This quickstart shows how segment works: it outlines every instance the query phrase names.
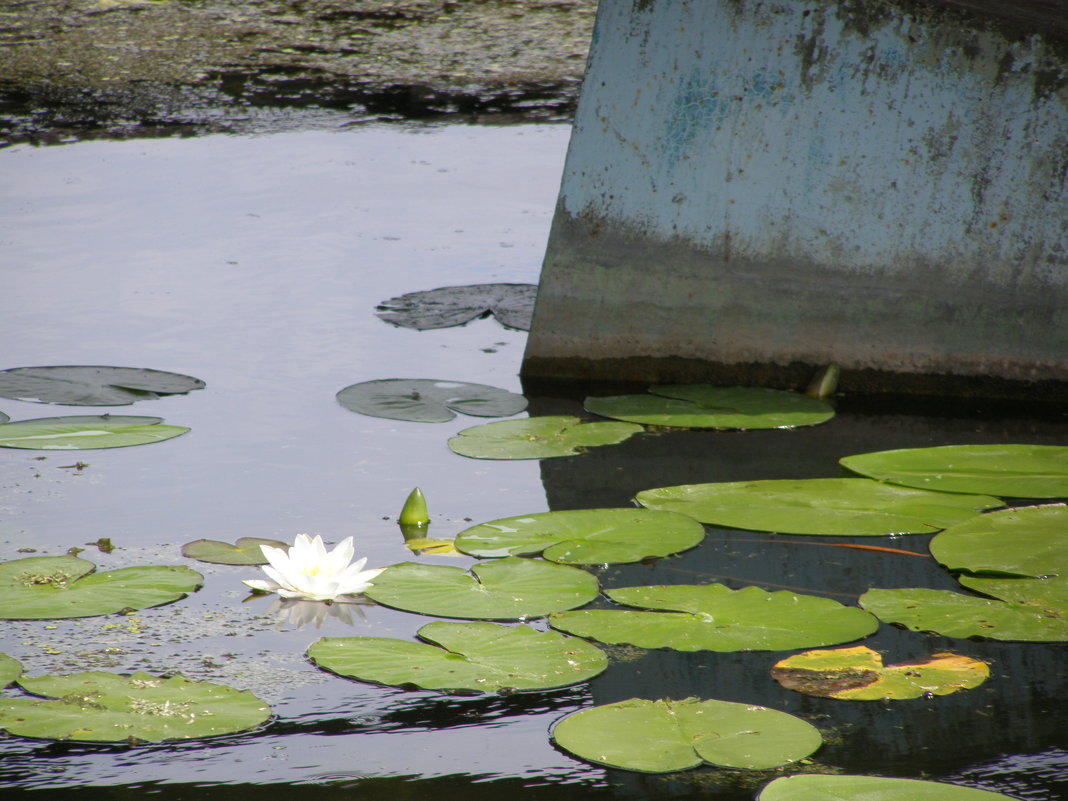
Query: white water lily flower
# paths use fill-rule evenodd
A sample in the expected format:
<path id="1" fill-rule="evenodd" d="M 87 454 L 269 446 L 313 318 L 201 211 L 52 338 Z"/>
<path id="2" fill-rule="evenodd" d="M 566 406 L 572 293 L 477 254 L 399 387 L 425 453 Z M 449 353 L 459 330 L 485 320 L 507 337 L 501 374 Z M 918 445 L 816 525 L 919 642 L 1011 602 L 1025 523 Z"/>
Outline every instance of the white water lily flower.
<path id="1" fill-rule="evenodd" d="M 320 535 L 313 538 L 306 534 L 299 534 L 289 550 L 263 545 L 259 546 L 270 565 L 264 565 L 263 570 L 271 580 L 244 580 L 244 584 L 257 591 L 276 593 L 283 598 L 322 601 L 345 600 L 344 596 L 353 596 L 364 592 L 385 568 L 365 570 L 366 556 L 350 564 L 354 553 L 353 538 L 349 537 L 340 542 L 332 551 L 327 551 Z"/>

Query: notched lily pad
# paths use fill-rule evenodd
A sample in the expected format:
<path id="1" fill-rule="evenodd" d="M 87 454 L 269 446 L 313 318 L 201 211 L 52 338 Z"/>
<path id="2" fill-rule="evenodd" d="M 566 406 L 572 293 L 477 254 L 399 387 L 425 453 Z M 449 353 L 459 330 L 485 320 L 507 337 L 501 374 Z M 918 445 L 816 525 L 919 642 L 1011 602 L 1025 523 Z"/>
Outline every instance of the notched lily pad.
<path id="1" fill-rule="evenodd" d="M 668 556 L 694 547 L 704 539 L 705 528 L 694 519 L 681 514 L 641 509 L 590 509 L 539 513 L 490 521 L 467 529 L 456 536 L 456 548 L 479 558 L 540 554 L 551 561 L 569 564 L 603 564 L 636 562 L 646 558 Z"/>
<path id="2" fill-rule="evenodd" d="M 823 597 L 801 595 L 786 591 L 768 592 L 756 586 L 733 590 L 721 584 L 700 585 L 643 586 L 605 590 L 605 594 L 615 602 L 649 611 L 610 609 L 564 611 L 551 615 L 550 624 L 558 630 L 612 644 L 625 643 L 644 648 L 667 648 L 684 651 L 787 650 L 848 642 L 868 636 L 878 628 L 878 620 L 869 613 Z"/>
<path id="3" fill-rule="evenodd" d="M 1040 498 L 1068 497 L 1068 447 L 1013 444 L 996 445 L 960 445 L 880 451 L 844 457 L 839 462 L 854 472 L 879 480 L 906 486 L 942 491 L 997 495 L 1003 497 Z"/>
<path id="4" fill-rule="evenodd" d="M 771 672 L 773 678 L 786 688 L 811 695 L 848 700 L 897 700 L 946 695 L 981 685 L 989 677 L 989 666 L 986 662 L 958 654 L 938 653 L 925 660 L 884 666 L 881 654 L 865 646 L 851 648 L 809 651 L 789 657 L 776 663 Z"/>
<path id="5" fill-rule="evenodd" d="M 0 697 L 0 728 L 16 736 L 44 739 L 89 742 L 150 742 L 196 739 L 252 729 L 267 721 L 272 713 L 269 706 L 250 692 L 208 682 L 192 681 L 180 676 L 165 678 L 142 672 L 127 676 L 95 671 L 63 676 L 22 677 L 17 684 L 40 699 Z"/>
<path id="6" fill-rule="evenodd" d="M 128 405 L 138 401 L 176 394 L 184 394 L 205 387 L 205 382 L 190 376 L 152 369 L 108 366 L 45 366 L 13 368 L 0 371 L 0 396 L 18 400 L 53 404 L 97 406 Z"/>
<path id="7" fill-rule="evenodd" d="M 655 773 L 680 771 L 706 764 L 738 769 L 761 770 L 779 767 L 798 761 L 814 753 L 822 744 L 821 735 L 814 726 L 792 715 L 765 707 L 715 700 L 684 699 L 655 701 L 634 698 L 575 712 L 557 721 L 551 736 L 559 746 L 584 760 L 627 770 Z"/>
<path id="8" fill-rule="evenodd" d="M 1062 610 L 985 599 L 948 591 L 923 588 L 891 589 L 874 589 L 867 590 L 860 598 L 860 605 L 885 622 L 898 624 L 915 631 L 927 631 L 958 638 L 979 637 L 1007 641 L 1052 642 L 1068 641 L 1068 615 Z"/>
<path id="9" fill-rule="evenodd" d="M 99 415 L 77 415 L 25 420 L 0 424 L 0 447 L 42 450 L 81 450 L 126 447 L 148 444 L 173 438 L 190 431 L 187 427 L 167 425 L 159 417 Z"/>
<path id="10" fill-rule="evenodd" d="M 381 302 L 375 311 L 379 318 L 396 326 L 424 330 L 464 325 L 474 319 L 493 316 L 506 328 L 529 331 L 537 292 L 537 285 L 527 284 L 498 283 L 447 287 L 430 290 L 412 292 Z"/>
<path id="11" fill-rule="evenodd" d="M 577 416 L 557 415 L 496 422 L 464 429 L 448 441 L 449 448 L 458 454 L 472 458 L 505 460 L 510 459 L 537 459 L 577 455 L 587 448 L 619 443 L 644 430 L 640 425 L 622 422 L 600 422 L 584 423 Z"/>
<path id="12" fill-rule="evenodd" d="M 492 386 L 463 382 L 428 379 L 381 379 L 350 385 L 337 393 L 337 401 L 347 409 L 370 416 L 419 422 L 446 422 L 455 418 L 457 413 L 480 417 L 505 417 L 520 413 L 526 409 L 527 401 L 523 396 Z"/>
<path id="13" fill-rule="evenodd" d="M 943 493 L 888 485 L 862 478 L 830 478 L 824 479 L 771 480 L 684 485 L 646 490 L 638 493 L 636 499 L 642 506 L 687 514 L 707 524 L 754 530 L 807 535 L 881 536 L 897 534 L 932 533 L 975 516 L 983 510 L 1003 506 L 1001 499 L 988 496 Z"/>
<path id="14" fill-rule="evenodd" d="M 180 550 L 183 556 L 207 563 L 234 565 L 261 565 L 267 563 L 260 546 L 264 545 L 287 550 L 291 544 L 279 540 L 251 537 L 241 537 L 233 544 L 211 539 L 201 539 L 184 544 Z"/>
<path id="15" fill-rule="evenodd" d="M 629 395 L 585 398 L 584 405 L 587 410 L 602 416 L 648 425 L 690 428 L 751 429 L 791 428 L 814 425 L 825 422 L 835 415 L 834 409 L 824 401 L 794 392 L 756 387 L 723 387 L 706 384 L 690 385 L 658 385 L 650 387 L 648 395 Z"/>
<path id="16" fill-rule="evenodd" d="M 539 632 L 525 626 L 511 627 L 484 622 L 432 622 L 419 629 L 418 634 L 423 643 L 380 637 L 361 637 L 321 638 L 308 649 L 308 656 L 320 667 L 343 676 L 380 684 L 446 691 L 486 692 L 551 689 L 586 681 L 607 668 L 607 658 L 601 650 L 581 640 L 554 632 Z"/>
<path id="17" fill-rule="evenodd" d="M 458 567 L 405 562 L 388 568 L 375 579 L 374 585 L 364 593 L 375 602 L 407 611 L 442 617 L 481 619 L 510 620 L 545 616 L 551 612 L 583 606 L 598 595 L 598 583 L 594 576 L 578 568 L 538 560 L 510 557 L 505 559 L 473 566 L 469 572 Z"/>
<path id="18" fill-rule="evenodd" d="M 39 619 L 91 617 L 158 606 L 178 600 L 202 586 L 203 576 L 183 566 L 144 566 L 120 568 L 97 573 L 92 562 L 72 556 L 32 557 L 0 563 L 0 619 Z"/>
<path id="19" fill-rule="evenodd" d="M 1011 797 L 990 791 L 950 784 L 923 780 L 867 776 L 800 774 L 776 779 L 764 787 L 757 797 L 757 801 L 999 801 L 1011 801 Z"/>

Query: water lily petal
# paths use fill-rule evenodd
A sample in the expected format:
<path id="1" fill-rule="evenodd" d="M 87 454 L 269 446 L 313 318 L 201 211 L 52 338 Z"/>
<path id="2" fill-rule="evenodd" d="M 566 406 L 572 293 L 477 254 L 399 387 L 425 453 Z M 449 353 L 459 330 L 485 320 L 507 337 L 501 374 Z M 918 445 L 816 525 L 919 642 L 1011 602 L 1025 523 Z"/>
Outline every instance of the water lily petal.
<path id="1" fill-rule="evenodd" d="M 279 585 L 273 581 L 257 580 L 243 580 L 244 585 L 245 584 L 255 591 L 271 593 L 275 592 L 279 589 Z"/>

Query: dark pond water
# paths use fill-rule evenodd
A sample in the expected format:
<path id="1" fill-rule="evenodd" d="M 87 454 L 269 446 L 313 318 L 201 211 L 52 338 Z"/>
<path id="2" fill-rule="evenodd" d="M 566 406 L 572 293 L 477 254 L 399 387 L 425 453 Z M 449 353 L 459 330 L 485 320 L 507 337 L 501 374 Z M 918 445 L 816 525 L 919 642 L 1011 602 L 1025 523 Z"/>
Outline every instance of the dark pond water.
<path id="1" fill-rule="evenodd" d="M 515 462 L 465 460 L 447 449 L 447 438 L 476 419 L 427 426 L 358 416 L 337 405 L 333 394 L 350 383 L 378 378 L 421 377 L 483 382 L 520 392 L 519 368 L 525 336 L 484 319 L 460 328 L 421 333 L 387 326 L 372 314 L 376 302 L 409 291 L 469 283 L 536 282 L 567 143 L 567 125 L 413 126 L 396 124 L 244 136 L 85 142 L 47 148 L 17 146 L 0 151 L 1 368 L 53 364 L 108 364 L 149 367 L 199 376 L 207 389 L 110 411 L 157 415 L 193 431 L 159 446 L 78 453 L 87 466 L 76 470 L 72 454 L 0 451 L 0 559 L 61 552 L 108 537 L 117 550 L 81 554 L 106 568 L 135 564 L 190 564 L 206 576 L 205 588 L 182 602 L 124 617 L 2 624 L 0 650 L 21 659 L 29 673 L 148 669 L 249 687 L 271 703 L 277 716 L 263 731 L 211 741 L 134 748 L 59 744 L 0 737 L 0 785 L 6 798 L 117 798 L 150 793 L 169 799 L 284 798 L 295 792 L 311 799 L 748 799 L 773 775 L 707 770 L 667 776 L 632 774 L 589 766 L 552 747 L 546 732 L 557 718 L 582 707 L 633 697 L 703 697 L 763 704 L 802 716 L 820 727 L 827 743 L 815 758 L 823 770 L 948 779 L 1039 801 L 1068 797 L 1068 650 L 1062 645 L 957 641 L 884 628 L 867 643 L 895 662 L 951 649 L 990 661 L 993 678 L 977 690 L 938 699 L 890 704 L 837 702 L 790 693 L 768 678 L 769 666 L 784 655 L 615 651 L 609 671 L 587 685 L 555 692 L 459 698 L 358 684 L 318 671 L 302 655 L 317 637 L 357 634 L 409 637 L 428 619 L 374 606 L 344 607 L 348 614 L 305 619 L 279 612 L 268 598 L 248 601 L 241 581 L 259 570 L 186 562 L 178 548 L 192 539 L 320 533 L 330 542 L 352 534 L 373 566 L 410 559 L 394 520 L 410 488 L 422 486 L 431 507 L 431 536 L 450 537 L 473 522 L 550 509 L 627 505 L 639 489 L 691 482 L 837 475 L 842 455 L 883 448 L 977 442 L 1065 443 L 1065 415 L 1019 408 L 981 409 L 970 403 L 918 408 L 891 400 L 877 408 L 847 398 L 830 425 L 792 432 L 648 434 L 574 458 Z M 597 572 L 604 586 L 712 581 L 807 591 L 852 603 L 867 587 L 956 586 L 930 558 L 821 547 L 808 539 L 712 529 L 705 544 L 681 557 Z M 530 388 L 533 413 L 580 413 L 580 388 Z M 16 419 L 99 411 L 1 400 L 0 409 Z M 892 543 L 923 555 L 927 539 L 907 536 Z M 472 560 L 430 556 L 427 561 L 466 566 Z"/>

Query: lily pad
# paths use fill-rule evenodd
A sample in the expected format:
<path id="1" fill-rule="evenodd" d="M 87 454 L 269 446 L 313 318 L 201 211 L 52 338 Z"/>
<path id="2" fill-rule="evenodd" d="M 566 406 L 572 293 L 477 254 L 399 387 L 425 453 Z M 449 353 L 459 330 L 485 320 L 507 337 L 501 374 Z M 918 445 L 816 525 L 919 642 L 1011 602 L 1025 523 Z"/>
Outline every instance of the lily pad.
<path id="1" fill-rule="evenodd" d="M 250 692 L 208 682 L 192 681 L 180 676 L 165 678 L 141 672 L 126 676 L 103 672 L 86 672 L 65 676 L 22 677 L 18 683 L 27 692 L 50 700 L 0 697 L 0 728 L 21 737 L 89 742 L 150 742 L 204 738 L 255 728 L 270 718 L 270 707 Z"/>
<path id="2" fill-rule="evenodd" d="M 933 538 L 929 547 L 933 556 L 949 570 L 978 574 L 1009 575 L 1027 577 L 1068 576 L 1068 506 L 1061 504 L 1049 504 L 1038 506 L 1005 509 L 978 516 L 948 528 Z"/>
<path id="3" fill-rule="evenodd" d="M 22 675 L 23 669 L 21 662 L 14 658 L 6 654 L 0 653 L 0 688 L 6 687 L 12 683 Z"/>
<path id="4" fill-rule="evenodd" d="M 308 648 L 308 655 L 318 666 L 343 676 L 386 685 L 409 686 L 432 690 L 492 692 L 507 690 L 535 690 L 557 688 L 585 681 L 602 672 L 607 666 L 607 658 L 601 650 L 581 640 L 554 632 L 539 632 L 526 626 L 510 627 L 484 622 L 431 622 L 419 629 L 418 635 L 425 643 L 377 637 L 323 637 Z"/>
<path id="5" fill-rule="evenodd" d="M 583 606 L 598 595 L 598 583 L 594 576 L 580 569 L 538 560 L 510 557 L 502 560 L 473 566 L 469 572 L 458 567 L 405 562 L 388 568 L 375 579 L 374 585 L 364 593 L 376 602 L 407 611 L 448 618 L 493 619 L 502 620 L 541 617 L 551 612 Z"/>
<path id="6" fill-rule="evenodd" d="M 204 388 L 206 382 L 190 376 L 152 369 L 105 366 L 46 366 L 16 368 L 0 371 L 0 396 L 18 400 L 53 404 L 99 406 L 128 405 L 138 401 L 185 393 Z"/>
<path id="7" fill-rule="evenodd" d="M 769 592 L 753 586 L 734 591 L 721 584 L 696 585 L 644 586 L 606 590 L 605 594 L 615 602 L 652 611 L 601 609 L 557 612 L 549 618 L 554 629 L 612 644 L 625 643 L 644 648 L 667 648 L 684 651 L 786 650 L 842 643 L 866 637 L 876 631 L 879 623 L 874 616 L 856 607 L 848 607 L 830 599 L 785 591 Z"/>
<path id="8" fill-rule="evenodd" d="M 1011 797 L 991 791 L 938 782 L 910 779 L 867 776 L 801 774 L 776 779 L 764 787 L 757 797 L 757 801 L 994 801 L 998 799 L 1011 801 Z"/>
<path id="9" fill-rule="evenodd" d="M 956 638 L 981 637 L 1006 641 L 1055 642 L 1068 641 L 1068 617 L 1062 611 L 975 597 L 948 591 L 923 588 L 881 589 L 869 589 L 860 599 L 861 606 L 885 622 L 898 624 L 915 631 L 928 631 Z"/>
<path id="10" fill-rule="evenodd" d="M 11 419 L 8 415 L 2 412 L 0 412 L 0 423 L 4 423 Z"/>
<path id="11" fill-rule="evenodd" d="M 127 447 L 152 443 L 174 438 L 189 431 L 187 427 L 162 424 L 162 419 L 157 417 L 80 415 L 33 419 L 0 424 L 0 447 L 43 450 L 77 450 Z"/>
<path id="12" fill-rule="evenodd" d="M 1003 506 L 1002 500 L 987 496 L 942 493 L 887 485 L 864 478 L 830 478 L 826 479 L 773 480 L 685 485 L 646 490 L 638 493 L 635 499 L 644 507 L 686 513 L 706 524 L 772 532 L 813 535 L 880 536 L 903 534 L 932 533 L 972 517 L 983 510 Z"/>
<path id="13" fill-rule="evenodd" d="M 760 706 L 715 700 L 684 699 L 654 701 L 634 698 L 575 712 L 557 721 L 551 735 L 560 747 L 587 761 L 633 771 L 660 773 L 684 770 L 708 764 L 729 768 L 759 770 L 774 768 L 796 762 L 814 753 L 822 744 L 821 734 L 814 726 L 792 715 Z"/>
<path id="14" fill-rule="evenodd" d="M 690 385 L 659 385 L 650 387 L 650 394 L 597 397 L 587 397 L 583 404 L 588 411 L 603 416 L 648 425 L 691 428 L 752 429 L 792 428 L 822 423 L 834 417 L 834 409 L 824 401 L 794 392 L 756 387 L 723 387 L 706 384 Z"/>
<path id="15" fill-rule="evenodd" d="M 455 418 L 457 413 L 480 417 L 505 417 L 520 413 L 527 408 L 527 401 L 523 396 L 488 385 L 429 379 L 382 379 L 353 384 L 339 391 L 336 396 L 339 403 L 352 411 L 371 416 L 419 422 L 446 422 Z"/>
<path id="16" fill-rule="evenodd" d="M 267 563 L 260 546 L 265 545 L 288 550 L 290 544 L 279 540 L 251 537 L 241 537 L 233 544 L 211 539 L 201 539 L 184 544 L 180 550 L 183 556 L 207 563 L 234 565 L 261 565 Z"/>
<path id="17" fill-rule="evenodd" d="M 783 687 L 810 695 L 848 700 L 897 700 L 946 695 L 980 686 L 989 676 L 989 666 L 986 662 L 958 654 L 938 653 L 928 659 L 884 666 L 881 654 L 865 646 L 851 648 L 809 651 L 789 657 L 775 664 L 771 674 Z"/>
<path id="18" fill-rule="evenodd" d="M 463 456 L 484 459 L 536 459 L 577 455 L 587 448 L 619 443 L 642 431 L 642 426 L 621 422 L 602 422 L 584 423 L 577 416 L 557 415 L 491 423 L 462 430 L 448 441 L 450 449 Z"/>
<path id="19" fill-rule="evenodd" d="M 1068 447 L 1056 446 L 1005 444 L 1001 445 L 960 445 L 881 451 L 849 456 L 839 460 L 842 465 L 859 474 L 895 484 L 947 492 L 987 494 L 1005 497 L 1038 498 L 1068 497 Z"/>
<path id="20" fill-rule="evenodd" d="M 412 292 L 381 302 L 375 311 L 379 318 L 394 325 L 420 330 L 435 329 L 462 325 L 474 319 L 493 316 L 506 328 L 529 331 L 538 287 L 532 284 L 497 283 L 446 287 L 430 290 Z"/>
<path id="21" fill-rule="evenodd" d="M 571 564 L 596 564 L 636 562 L 649 557 L 666 556 L 686 550 L 700 543 L 705 535 L 704 527 L 692 518 L 677 513 L 637 509 L 592 509 L 549 512 L 494 520 L 467 529 L 456 536 L 456 548 L 477 557 L 493 557 L 540 554 L 550 561 Z"/>
<path id="22" fill-rule="evenodd" d="M 158 606 L 178 600 L 202 586 L 203 576 L 183 566 L 144 566 L 120 568 L 97 573 L 92 562 L 72 556 L 32 557 L 0 563 L 0 619 L 38 619 L 91 617 Z"/>

